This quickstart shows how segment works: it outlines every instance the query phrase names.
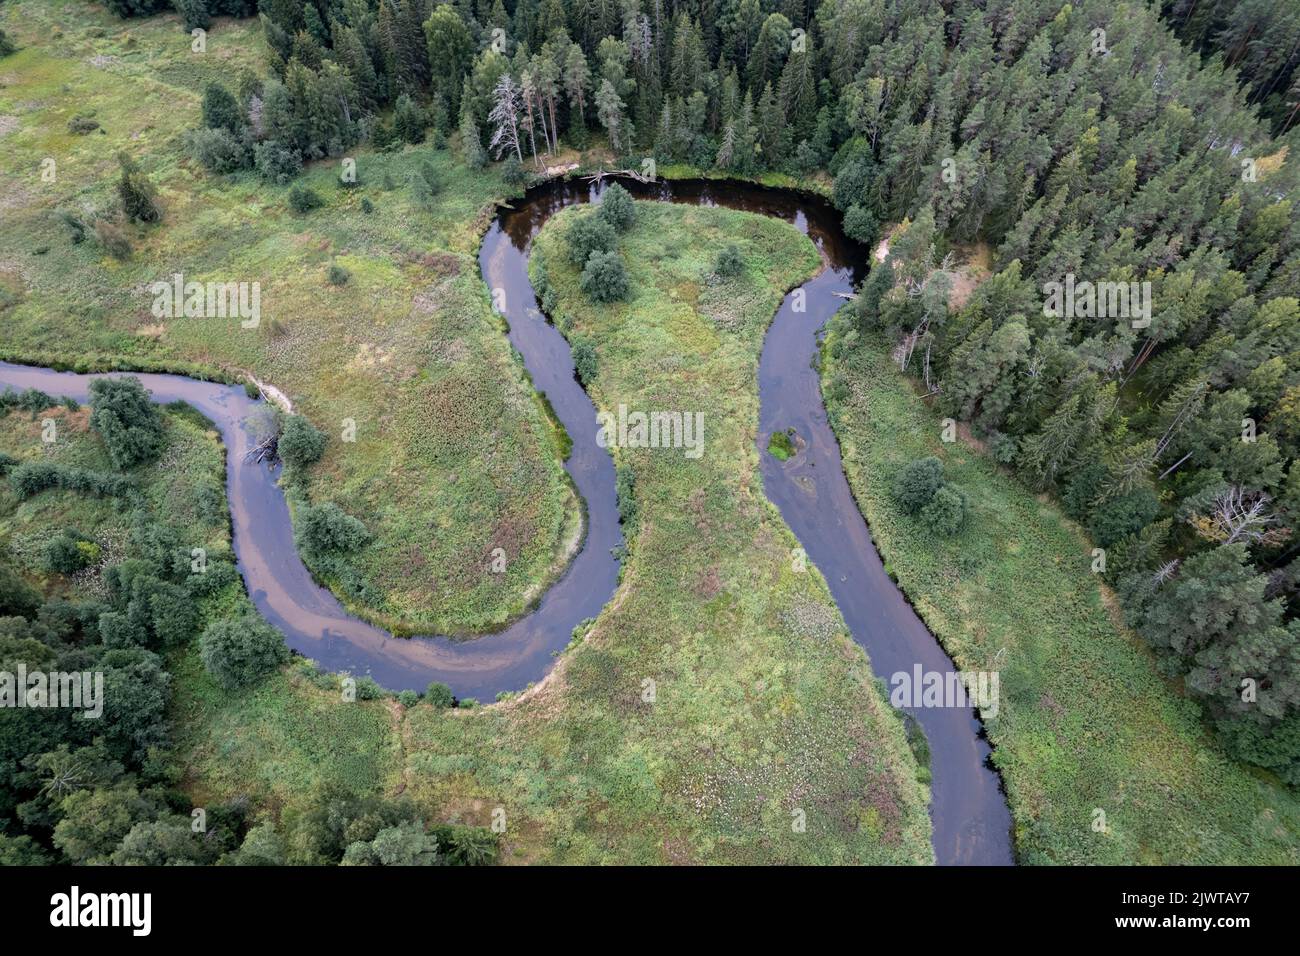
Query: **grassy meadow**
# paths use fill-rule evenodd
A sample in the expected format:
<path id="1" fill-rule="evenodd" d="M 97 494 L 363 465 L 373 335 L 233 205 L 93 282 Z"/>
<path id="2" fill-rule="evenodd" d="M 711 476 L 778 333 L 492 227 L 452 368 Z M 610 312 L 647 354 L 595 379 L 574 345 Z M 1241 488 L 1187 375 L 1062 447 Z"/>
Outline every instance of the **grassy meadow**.
<path id="1" fill-rule="evenodd" d="M 868 341 L 838 356 L 834 332 L 828 340 L 823 382 L 845 382 L 849 397 L 828 403 L 851 485 L 889 569 L 962 669 L 1001 671 L 1001 709 L 986 725 L 1009 796 L 1019 857 L 1027 863 L 1160 864 L 1297 864 L 1300 801 L 1275 781 L 1230 761 L 1206 737 L 1195 706 L 1157 675 L 1153 660 L 1136 635 L 1124 628 L 1112 600 L 1091 568 L 1093 546 L 1054 504 L 1030 492 L 968 442 L 942 443 L 940 422 L 893 364 L 884 345 Z M 931 454 L 944 461 L 945 475 L 969 496 L 972 515 L 955 538 L 940 541 L 898 510 L 887 493 L 893 475 L 905 463 Z"/>
<path id="2" fill-rule="evenodd" d="M 257 21 L 217 21 L 199 54 L 174 14 L 126 22 L 80 0 L 26 0 L 0 7 L 0 24 L 21 48 L 0 63 L 0 171 L 8 184 L 0 206 L 0 355 L 18 360 L 201 370 L 236 377 L 248 372 L 282 391 L 331 438 L 324 461 L 311 474 L 309 493 L 314 501 L 332 500 L 367 524 L 374 541 L 346 559 L 346 572 L 329 583 L 352 611 L 401 632 L 465 633 L 496 629 L 514 616 L 561 570 L 578 505 L 562 471 L 556 436 L 490 308 L 474 256 L 493 201 L 507 192 L 494 171 L 471 172 L 447 149 L 419 146 L 392 153 L 357 152 L 358 185 L 342 188 L 338 161 L 321 162 L 298 179 L 321 195 L 326 205 L 306 215 L 289 210 L 286 187 L 263 184 L 253 173 L 216 178 L 187 158 L 182 136 L 199 123 L 201 89 L 214 78 L 236 87 L 244 75 L 264 76 L 265 48 Z M 161 225 L 127 228 L 134 250 L 126 262 L 110 257 L 93 237 L 74 244 L 57 213 L 83 214 L 112 199 L 119 150 L 133 156 L 155 184 L 165 213 Z M 256 329 L 243 329 L 235 319 L 156 319 L 148 286 L 179 271 L 187 280 L 260 283 L 262 320 Z M 432 203 L 417 206 L 408 181 L 425 162 L 434 169 L 440 188 Z M 70 119 L 90 117 L 100 128 L 82 136 L 69 131 Z M 507 551 L 507 572 L 489 572 L 495 547 Z M 333 264 L 350 274 L 343 286 L 326 280 Z M 46 158 L 54 160 L 54 182 L 41 178 Z M 342 440 L 348 422 L 355 423 L 355 443 Z"/>

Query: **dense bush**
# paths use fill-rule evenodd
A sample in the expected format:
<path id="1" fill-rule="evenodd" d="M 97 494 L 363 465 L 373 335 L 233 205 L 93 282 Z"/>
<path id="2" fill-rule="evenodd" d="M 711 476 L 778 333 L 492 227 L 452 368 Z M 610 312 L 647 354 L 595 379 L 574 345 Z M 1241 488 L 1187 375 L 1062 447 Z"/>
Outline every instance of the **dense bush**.
<path id="1" fill-rule="evenodd" d="M 313 554 L 324 554 L 353 551 L 365 545 L 369 540 L 369 532 L 361 521 L 349 515 L 333 502 L 325 502 L 318 505 L 308 505 L 299 510 L 297 526 L 299 547 L 306 552 Z"/>
<path id="2" fill-rule="evenodd" d="M 47 540 L 44 546 L 44 562 L 46 567 L 53 572 L 64 574 L 72 574 L 92 564 L 98 559 L 100 551 L 99 546 L 92 540 L 72 529 L 66 529 Z"/>
<path id="3" fill-rule="evenodd" d="M 299 174 L 302 168 L 302 160 L 299 154 L 273 140 L 268 140 L 255 145 L 253 152 L 255 169 L 265 182 L 280 185 L 286 184 Z"/>
<path id="4" fill-rule="evenodd" d="M 892 490 L 893 498 L 903 512 L 910 515 L 918 514 L 931 500 L 944 483 L 942 463 L 936 457 L 928 457 L 912 461 L 902 469 L 895 478 Z"/>
<path id="5" fill-rule="evenodd" d="M 597 215 L 584 215 L 577 218 L 569 227 L 566 238 L 569 257 L 576 266 L 583 267 L 594 252 L 611 252 L 617 248 L 617 239 L 614 228 L 606 221 Z"/>
<path id="6" fill-rule="evenodd" d="M 200 639 L 200 654 L 205 670 L 225 689 L 237 689 L 249 686 L 259 681 L 289 659 L 289 651 L 280 632 L 250 611 L 238 618 L 214 622 L 205 629 Z"/>
<path id="7" fill-rule="evenodd" d="M 125 613 L 116 611 L 108 611 L 101 615 L 98 622 L 99 637 L 106 647 L 115 648 L 142 647 L 148 643 L 149 635 L 146 628 Z"/>
<path id="8" fill-rule="evenodd" d="M 965 495 L 951 484 L 945 484 L 936 491 L 931 499 L 920 511 L 920 519 L 935 535 L 946 536 L 953 535 L 960 531 L 965 522 L 967 514 L 967 500 Z"/>
<path id="9" fill-rule="evenodd" d="M 78 135 L 86 135 L 100 129 L 100 123 L 92 117 L 84 114 L 78 114 L 68 121 L 68 130 L 71 134 Z"/>
<path id="10" fill-rule="evenodd" d="M 34 388 L 28 388 L 19 393 L 8 388 L 0 395 L 0 408 L 6 409 L 21 409 L 35 414 L 55 406 L 59 403 L 51 396 Z"/>
<path id="11" fill-rule="evenodd" d="M 69 490 L 101 497 L 125 497 L 133 491 L 130 482 L 120 476 L 60 465 L 51 462 L 33 461 L 23 463 L 12 469 L 9 476 L 11 485 L 20 498 L 28 498 L 46 490 L 55 489 Z"/>
<path id="12" fill-rule="evenodd" d="M 527 172 L 517 158 L 513 156 L 509 156 L 502 165 L 501 173 L 503 181 L 512 188 L 521 188 L 527 184 L 529 178 Z"/>
<path id="13" fill-rule="evenodd" d="M 719 254 L 714 265 L 714 272 L 718 275 L 724 277 L 733 277 L 741 273 L 744 267 L 744 260 L 738 247 L 734 244 L 728 244 Z"/>
<path id="14" fill-rule="evenodd" d="M 309 187 L 302 184 L 294 184 L 290 189 L 288 197 L 290 207 L 297 213 L 307 213 L 322 206 L 324 202 L 320 195 Z"/>
<path id="15" fill-rule="evenodd" d="M 308 467 L 318 461 L 322 456 L 327 443 L 327 436 L 318 429 L 303 415 L 290 414 L 284 418 L 277 444 L 278 455 L 289 466 L 296 469 Z"/>
<path id="16" fill-rule="evenodd" d="M 169 0 L 105 0 L 105 6 L 112 12 L 122 18 L 150 16 L 161 11 L 166 8 Z"/>
<path id="17" fill-rule="evenodd" d="M 41 603 L 41 595 L 25 581 L 12 566 L 6 563 L 0 563 L 0 616 L 11 616 L 32 617 Z"/>
<path id="18" fill-rule="evenodd" d="M 588 386 L 594 379 L 597 373 L 598 358 L 594 342 L 589 338 L 582 336 L 575 336 L 572 341 L 572 355 L 576 374 L 579 381 L 584 387 Z"/>
<path id="19" fill-rule="evenodd" d="M 117 191 L 124 215 L 130 222 L 155 223 L 161 219 L 161 211 L 156 200 L 156 192 L 152 184 L 131 158 L 124 153 L 119 153 L 117 157 L 120 169 Z"/>
<path id="20" fill-rule="evenodd" d="M 153 459 L 160 453 L 164 443 L 164 435 L 161 417 L 138 378 L 129 376 L 118 378 L 97 378 L 90 383 L 91 426 L 100 434 L 116 467 L 125 469 Z"/>
<path id="21" fill-rule="evenodd" d="M 451 690 L 445 683 L 435 682 L 428 685 L 425 694 L 425 700 L 436 708 L 444 709 L 452 706 L 455 700 Z"/>
<path id="22" fill-rule="evenodd" d="M 237 135 L 224 128 L 203 128 L 190 131 L 186 134 L 185 142 L 188 155 L 211 172 L 219 174 L 229 174 L 248 167 L 252 156 L 251 150 Z"/>
<path id="23" fill-rule="evenodd" d="M 629 290 L 629 282 L 622 259 L 617 252 L 593 252 L 587 261 L 580 279 L 581 290 L 594 301 L 603 303 L 625 299 Z"/>
<path id="24" fill-rule="evenodd" d="M 209 559 L 205 571 L 191 574 L 185 579 L 185 585 L 190 594 L 197 598 L 207 597 L 217 593 L 238 579 L 238 572 L 235 566 L 227 561 L 213 560 Z"/>
<path id="25" fill-rule="evenodd" d="M 158 582 L 149 589 L 148 607 L 151 629 L 158 643 L 164 648 L 178 647 L 187 642 L 195 635 L 201 622 L 201 616 L 189 593 L 184 587 L 168 582 Z"/>

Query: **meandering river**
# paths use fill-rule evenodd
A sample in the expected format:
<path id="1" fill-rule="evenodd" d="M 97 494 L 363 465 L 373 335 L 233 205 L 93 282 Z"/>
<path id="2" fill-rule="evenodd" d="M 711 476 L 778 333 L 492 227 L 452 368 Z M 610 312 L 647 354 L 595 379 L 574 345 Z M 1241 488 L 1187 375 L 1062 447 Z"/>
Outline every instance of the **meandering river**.
<path id="1" fill-rule="evenodd" d="M 370 675 L 384 687 L 422 689 L 434 680 L 446 682 L 457 696 L 491 701 L 500 691 L 516 691 L 544 677 L 580 622 L 596 616 L 616 591 L 619 569 L 612 552 L 621 542 L 613 465 L 608 452 L 597 444 L 595 408 L 575 378 L 568 343 L 541 313 L 526 270 L 532 239 L 556 210 L 597 198 L 597 189 L 578 181 L 555 181 L 537 187 L 498 215 L 484 239 L 479 256 L 482 277 L 490 289 L 503 289 L 510 340 L 574 442 L 565 465 L 586 505 L 586 535 L 579 554 L 533 610 L 499 633 L 462 641 L 439 637 L 397 638 L 348 614 L 331 592 L 315 583 L 294 546 L 288 507 L 277 484 L 278 470 L 243 461 L 253 442 L 249 421 L 257 405 L 241 388 L 161 374 L 138 374 L 156 402 L 187 401 L 217 425 L 227 450 L 227 484 L 236 557 L 249 593 L 260 612 L 284 632 L 289 646 L 329 669 Z M 875 672 L 886 680 L 897 671 L 951 673 L 955 666 L 886 573 L 843 473 L 838 443 L 829 427 L 813 362 L 819 332 L 866 270 L 866 251 L 842 235 L 838 213 L 818 196 L 742 183 L 696 180 L 654 184 L 624 183 L 637 198 L 735 208 L 782 218 L 811 237 L 827 267 L 784 300 L 767 333 L 759 367 L 760 416 L 758 440 L 765 490 L 826 580 L 854 638 L 869 654 Z M 979 723 L 971 709 L 924 707 L 911 712 L 927 735 L 931 752 L 933 843 L 940 864 L 1004 864 L 1012 862 L 1009 813 Z M 0 386 L 37 389 L 86 402 L 92 376 L 0 363 Z M 783 463 L 764 452 L 771 432 L 794 427 L 804 443 L 796 456 Z"/>

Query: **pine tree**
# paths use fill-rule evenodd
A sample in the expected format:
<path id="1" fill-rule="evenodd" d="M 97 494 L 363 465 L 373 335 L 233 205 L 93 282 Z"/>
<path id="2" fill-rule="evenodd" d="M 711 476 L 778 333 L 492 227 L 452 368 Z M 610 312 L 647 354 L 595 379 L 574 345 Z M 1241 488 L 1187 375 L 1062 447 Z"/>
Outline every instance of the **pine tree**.
<path id="1" fill-rule="evenodd" d="M 585 113 L 586 95 L 591 83 L 590 71 L 586 57 L 578 44 L 572 44 L 567 49 L 564 62 L 562 82 L 570 107 L 577 111 L 579 124 L 585 129 L 586 125 Z"/>
<path id="2" fill-rule="evenodd" d="M 487 157 L 482 144 L 478 125 L 474 117 L 472 107 L 468 97 L 462 97 L 462 104 L 458 127 L 461 145 L 462 157 L 467 166 L 475 170 L 481 169 L 485 165 Z"/>
<path id="3" fill-rule="evenodd" d="M 450 4 L 442 4 L 436 8 L 424 25 L 433 89 L 446 97 L 448 109 L 458 115 L 464 76 L 469 69 L 474 57 L 474 42 L 469 30 Z"/>
<path id="4" fill-rule="evenodd" d="M 629 133 L 624 112 L 626 106 L 609 79 L 603 79 L 596 96 L 597 117 L 609 138 L 611 147 L 616 154 L 621 154 L 625 148 L 630 147 Z"/>

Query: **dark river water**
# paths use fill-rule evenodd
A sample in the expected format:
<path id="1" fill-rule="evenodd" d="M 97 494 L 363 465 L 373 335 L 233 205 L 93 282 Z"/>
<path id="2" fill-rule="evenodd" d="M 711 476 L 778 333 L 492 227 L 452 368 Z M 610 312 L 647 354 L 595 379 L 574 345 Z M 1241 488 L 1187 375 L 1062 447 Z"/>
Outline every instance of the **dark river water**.
<path id="1" fill-rule="evenodd" d="M 253 441 L 248 421 L 257 404 L 241 388 L 158 374 L 138 374 L 157 402 L 188 401 L 216 424 L 227 447 L 227 485 L 238 565 L 258 611 L 285 633 L 289 646 L 329 669 L 369 675 L 388 689 L 422 689 L 434 680 L 448 684 L 457 696 L 490 701 L 501 691 L 518 691 L 544 676 L 580 621 L 597 616 L 616 589 L 619 567 L 611 552 L 621 543 L 612 459 L 597 443 L 595 408 L 575 378 L 568 343 L 541 313 L 526 272 L 531 241 L 549 217 L 561 208 L 595 199 L 598 191 L 580 181 L 555 181 L 535 188 L 499 215 L 484 238 L 478 259 L 488 289 L 503 290 L 510 340 L 574 442 L 566 467 L 585 503 L 586 533 L 580 553 L 532 611 L 504 631 L 464 641 L 437 637 L 397 638 L 348 614 L 331 593 L 314 582 L 295 549 L 287 505 L 276 483 L 279 471 L 243 461 Z M 759 446 L 765 490 L 827 582 L 855 640 L 867 650 L 876 674 L 886 680 L 895 672 L 951 673 L 955 667 L 886 573 L 841 469 L 839 446 L 827 422 L 813 359 L 820 329 L 843 303 L 834 293 L 848 292 L 866 273 L 866 251 L 842 235 L 837 212 L 818 196 L 754 185 L 704 180 L 625 185 L 638 198 L 741 209 L 784 219 L 811 236 L 827 267 L 784 300 L 766 336 L 759 369 L 760 411 Z M 1010 816 L 978 721 L 970 708 L 920 707 L 910 711 L 924 730 L 931 748 L 933 844 L 940 864 L 1011 864 Z M 90 376 L 0 363 L 0 385 L 87 400 Z M 788 462 L 781 462 L 764 452 L 771 432 L 792 427 L 806 444 Z"/>

